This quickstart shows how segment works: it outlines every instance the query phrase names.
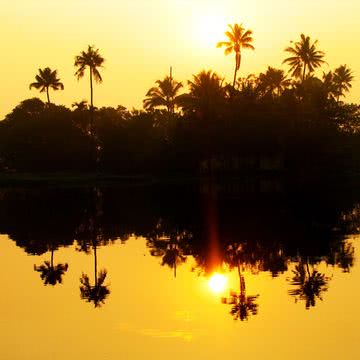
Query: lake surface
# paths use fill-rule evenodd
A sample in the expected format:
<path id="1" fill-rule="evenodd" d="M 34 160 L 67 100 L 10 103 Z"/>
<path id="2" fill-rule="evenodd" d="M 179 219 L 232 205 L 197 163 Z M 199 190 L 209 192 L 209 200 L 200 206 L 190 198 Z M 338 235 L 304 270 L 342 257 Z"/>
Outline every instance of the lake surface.
<path id="1" fill-rule="evenodd" d="M 360 194 L 356 183 L 319 184 L 312 187 L 288 184 L 272 179 L 216 183 L 201 183 L 106 186 L 67 188 L 0 189 L 0 279 L 2 286 L 0 328 L 0 359 L 174 359 L 209 359 L 234 358 L 265 359 L 360 359 L 360 268 L 358 260 L 360 248 Z"/>

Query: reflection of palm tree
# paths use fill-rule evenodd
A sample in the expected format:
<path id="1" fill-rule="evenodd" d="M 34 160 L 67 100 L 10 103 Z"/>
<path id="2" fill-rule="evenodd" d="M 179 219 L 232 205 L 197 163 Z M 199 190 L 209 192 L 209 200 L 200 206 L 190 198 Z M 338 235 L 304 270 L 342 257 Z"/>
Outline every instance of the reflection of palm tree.
<path id="1" fill-rule="evenodd" d="M 156 80 L 157 87 L 153 87 L 146 93 L 146 99 L 143 101 L 145 109 L 150 110 L 157 107 L 165 107 L 169 113 L 173 113 L 175 109 L 179 102 L 179 96 L 178 94 L 183 85 L 179 82 L 175 81 L 172 77 L 167 76 L 162 80 Z"/>
<path id="2" fill-rule="evenodd" d="M 93 189 L 95 207 L 87 220 L 87 221 L 82 224 L 79 229 L 79 233 L 85 234 L 85 236 L 90 237 L 94 255 L 94 285 L 91 285 L 90 280 L 88 275 L 83 273 L 80 279 L 80 297 L 88 302 L 93 302 L 96 308 L 102 305 L 110 292 L 107 285 L 103 285 L 107 275 L 107 271 L 103 269 L 98 272 L 97 267 L 97 247 L 103 236 L 101 228 L 99 225 L 100 219 L 103 213 L 102 204 L 102 192 L 97 188 Z M 89 242 L 83 239 L 79 243 L 81 251 L 88 253 L 90 252 Z"/>
<path id="3" fill-rule="evenodd" d="M 294 275 L 290 284 L 297 288 L 289 290 L 289 294 L 295 297 L 295 301 L 304 300 L 306 305 L 305 304 L 307 310 L 312 306 L 313 308 L 316 304 L 316 298 L 322 299 L 321 294 L 327 290 L 327 285 L 329 278 L 319 272 L 315 269 L 310 270 L 308 260 L 308 258 L 305 262 L 302 260 L 298 263 L 293 271 Z"/>
<path id="4" fill-rule="evenodd" d="M 226 31 L 225 34 L 229 40 L 217 43 L 217 47 L 225 47 L 225 56 L 233 52 L 235 53 L 235 67 L 233 83 L 233 87 L 235 87 L 237 71 L 240 69 L 241 61 L 241 49 L 250 49 L 255 50 L 252 44 L 253 40 L 252 35 L 252 30 L 245 30 L 242 25 L 234 24 L 234 26 L 228 25 L 231 31 Z"/>
<path id="5" fill-rule="evenodd" d="M 180 232 L 176 229 L 164 229 L 164 224 L 160 221 L 157 225 L 155 230 L 148 237 L 147 246 L 151 249 L 150 252 L 152 256 L 162 256 L 162 266 L 166 265 L 174 270 L 174 276 L 176 278 L 177 266 L 186 262 L 187 257 L 190 253 L 190 244 L 189 240 L 192 238 L 192 234 L 185 230 Z"/>
<path id="6" fill-rule="evenodd" d="M 96 242 L 93 242 L 94 260 L 94 285 L 90 285 L 90 280 L 88 275 L 83 273 L 80 279 L 81 286 L 80 287 L 80 297 L 88 302 L 93 302 L 95 307 L 98 307 L 105 302 L 105 300 L 110 293 L 107 285 L 103 285 L 107 275 L 107 270 L 103 269 L 97 272 L 97 251 Z"/>
<path id="7" fill-rule="evenodd" d="M 325 61 L 321 59 L 324 57 L 324 52 L 320 51 L 316 49 L 317 41 L 311 43 L 310 37 L 303 34 L 301 34 L 301 38 L 299 42 L 295 42 L 294 47 L 288 47 L 284 50 L 292 55 L 286 59 L 282 62 L 290 65 L 290 71 L 294 77 L 298 78 L 302 78 L 302 81 L 304 81 L 306 76 L 307 71 L 309 75 L 317 68 L 321 66 Z"/>
<path id="8" fill-rule="evenodd" d="M 240 319 L 241 321 L 248 320 L 250 315 L 256 315 L 258 311 L 258 306 L 255 302 L 259 295 L 252 295 L 246 296 L 246 290 L 245 279 L 241 272 L 240 267 L 240 263 L 238 263 L 238 272 L 240 283 L 240 292 L 236 293 L 235 291 L 230 291 L 230 298 L 222 298 L 222 303 L 232 305 L 230 313 L 233 317 L 235 321 L 236 320 Z"/>
<path id="9" fill-rule="evenodd" d="M 60 81 L 60 80 L 57 76 L 57 70 L 52 71 L 49 67 L 47 67 L 43 69 L 39 69 L 39 74 L 35 76 L 36 82 L 31 83 L 29 87 L 30 89 L 33 87 L 37 89 L 41 92 L 46 92 L 48 104 L 50 104 L 49 89 L 50 88 L 51 88 L 56 91 L 57 90 L 64 90 L 64 85 Z"/>
<path id="10" fill-rule="evenodd" d="M 38 266 L 34 265 L 34 270 L 41 273 L 40 277 L 44 282 L 45 285 L 55 285 L 58 283 L 62 283 L 62 277 L 67 270 L 68 268 L 68 264 L 58 264 L 54 267 L 53 258 L 53 254 L 54 250 L 52 248 L 51 253 L 51 259 L 49 263 L 49 261 L 45 261 L 43 265 Z"/>

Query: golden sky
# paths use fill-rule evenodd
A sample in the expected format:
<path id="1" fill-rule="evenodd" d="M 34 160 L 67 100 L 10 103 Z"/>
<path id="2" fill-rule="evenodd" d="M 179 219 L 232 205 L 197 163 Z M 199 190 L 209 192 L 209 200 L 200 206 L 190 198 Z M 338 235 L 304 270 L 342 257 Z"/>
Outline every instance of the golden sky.
<path id="1" fill-rule="evenodd" d="M 360 10 L 360 0 L 253 0 L 249 1 L 233 0 L 65 0 L 59 1 L 45 0 L 4 0 L 1 5 L 0 20 L 1 48 L 1 90 L 0 119 L 23 99 L 39 95 L 36 90 L 28 88 L 39 68 L 48 66 L 59 71 L 59 75 L 65 86 L 65 91 L 59 91 L 50 95 L 53 102 L 70 106 L 72 102 L 89 98 L 88 78 L 78 82 L 74 76 L 73 58 L 89 44 L 97 46 L 106 61 L 103 73 L 104 84 L 95 87 L 95 106 L 116 106 L 120 104 L 129 107 L 141 107 L 144 95 L 154 82 L 168 73 L 170 64 L 174 69 L 174 78 L 184 82 L 202 69 L 213 69 L 231 82 L 233 69 L 233 58 L 223 56 L 223 50 L 215 48 L 216 42 L 222 40 L 227 24 L 237 22 L 253 30 L 256 50 L 244 52 L 240 75 L 264 71 L 268 65 L 280 67 L 285 55 L 283 50 L 291 40 L 297 40 L 302 32 L 319 41 L 319 49 L 325 51 L 329 67 L 325 66 L 326 71 L 345 63 L 354 70 L 355 80 L 349 101 L 358 102 L 360 95 L 360 86 L 357 79 L 360 73 L 360 25 L 358 21 Z"/>

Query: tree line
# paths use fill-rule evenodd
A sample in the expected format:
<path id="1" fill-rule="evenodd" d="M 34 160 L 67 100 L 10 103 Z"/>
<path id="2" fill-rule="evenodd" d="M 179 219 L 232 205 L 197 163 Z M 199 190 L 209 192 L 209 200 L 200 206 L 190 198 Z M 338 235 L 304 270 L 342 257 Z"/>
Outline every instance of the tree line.
<path id="1" fill-rule="evenodd" d="M 105 60 L 94 46 L 90 46 L 75 57 L 76 78 L 83 78 L 88 69 L 90 86 L 90 104 L 85 100 L 73 103 L 72 109 L 52 104 L 50 100 L 49 90 L 63 90 L 64 86 L 56 70 L 48 68 L 41 69 L 29 86 L 47 94 L 46 104 L 37 98 L 24 100 L 0 123 L 0 159 L 3 170 L 22 171 L 97 171 L 123 173 L 188 173 L 192 174 L 237 173 L 267 171 L 285 171 L 291 173 L 308 173 L 357 169 L 359 165 L 359 131 L 360 107 L 355 104 L 348 104 L 342 101 L 351 88 L 354 77 L 348 65 L 342 65 L 317 77 L 314 72 L 325 64 L 325 53 L 318 49 L 318 42 L 303 34 L 284 51 L 289 55 L 283 63 L 289 66 L 289 72 L 269 66 L 263 73 L 238 77 L 244 50 L 254 50 L 252 31 L 244 29 L 243 25 L 233 24 L 225 34 L 227 39 L 218 43 L 217 47 L 225 47 L 225 54 L 235 54 L 235 66 L 233 83 L 229 84 L 218 74 L 211 70 L 202 70 L 187 82 L 187 92 L 183 83 L 173 78 L 172 74 L 156 81 L 155 86 L 148 90 L 143 101 L 144 110 L 129 110 L 122 106 L 95 108 L 93 97 L 93 82 L 102 82 L 101 69 Z"/>

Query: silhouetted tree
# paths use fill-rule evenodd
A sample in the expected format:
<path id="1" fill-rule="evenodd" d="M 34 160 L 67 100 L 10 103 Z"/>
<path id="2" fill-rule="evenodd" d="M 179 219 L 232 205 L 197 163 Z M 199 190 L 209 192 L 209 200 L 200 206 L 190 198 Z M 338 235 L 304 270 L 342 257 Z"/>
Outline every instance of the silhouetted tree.
<path id="1" fill-rule="evenodd" d="M 234 24 L 233 26 L 229 24 L 230 31 L 226 31 L 225 34 L 229 40 L 217 43 L 217 47 L 225 47 L 225 56 L 233 52 L 235 53 L 235 67 L 233 83 L 233 87 L 235 87 L 237 71 L 240 69 L 242 52 L 241 54 L 241 49 L 250 49 L 255 50 L 252 44 L 253 40 L 252 35 L 252 30 L 245 30 L 241 24 Z"/>
<path id="2" fill-rule="evenodd" d="M 84 77 L 86 68 L 89 67 L 90 85 L 90 105 L 91 119 L 90 124 L 91 132 L 93 132 L 93 114 L 94 110 L 93 97 L 93 78 L 96 82 L 100 83 L 102 82 L 102 78 L 98 68 L 102 67 L 105 60 L 100 54 L 98 49 L 96 49 L 92 46 L 89 45 L 87 51 L 83 51 L 77 56 L 75 58 L 74 66 L 78 68 L 75 74 L 78 80 Z"/>
<path id="3" fill-rule="evenodd" d="M 179 97 L 178 93 L 183 86 L 181 82 L 178 82 L 171 77 L 167 76 L 162 80 L 157 80 L 156 82 L 157 86 L 152 88 L 147 92 L 146 97 L 143 102 L 145 110 L 151 110 L 158 107 L 165 107 L 169 113 L 174 113 L 175 109 L 179 104 Z"/>
<path id="4" fill-rule="evenodd" d="M 224 103 L 225 91 L 223 84 L 224 80 L 216 73 L 210 70 L 208 71 L 203 70 L 196 75 L 193 75 L 193 80 L 188 82 L 190 92 L 181 97 L 181 103 L 185 111 L 196 112 L 201 118 L 209 116 L 211 113 L 214 117 L 219 111 Z"/>
<path id="5" fill-rule="evenodd" d="M 354 77 L 353 77 L 351 69 L 346 66 L 348 65 L 341 65 L 340 67 L 336 68 L 333 74 L 333 80 L 335 84 L 337 99 L 338 102 L 340 97 L 345 96 L 345 93 L 350 91 Z"/>
<path id="6" fill-rule="evenodd" d="M 263 94 L 267 95 L 276 96 L 274 95 L 280 96 L 285 89 L 290 85 L 290 80 L 286 78 L 283 70 L 273 68 L 269 66 L 266 72 L 259 75 L 258 80 L 258 90 Z"/>
<path id="7" fill-rule="evenodd" d="M 310 37 L 303 34 L 302 33 L 300 41 L 294 43 L 293 47 L 288 47 L 284 50 L 292 55 L 291 56 L 282 61 L 290 66 L 290 71 L 295 78 L 301 78 L 304 82 L 306 75 L 306 71 L 309 74 L 313 73 L 315 69 L 321 66 L 325 62 L 323 59 L 325 53 L 316 49 L 317 44 L 317 40 L 311 43 Z"/>
<path id="8" fill-rule="evenodd" d="M 39 69 L 39 74 L 35 76 L 36 82 L 31 83 L 29 87 L 31 90 L 33 87 L 41 92 L 46 92 L 48 105 L 49 103 L 50 105 L 49 88 L 50 88 L 54 90 L 54 91 L 59 90 L 64 90 L 64 86 L 63 84 L 58 77 L 57 70 L 52 70 L 48 67 L 47 67 L 43 69 Z"/>

